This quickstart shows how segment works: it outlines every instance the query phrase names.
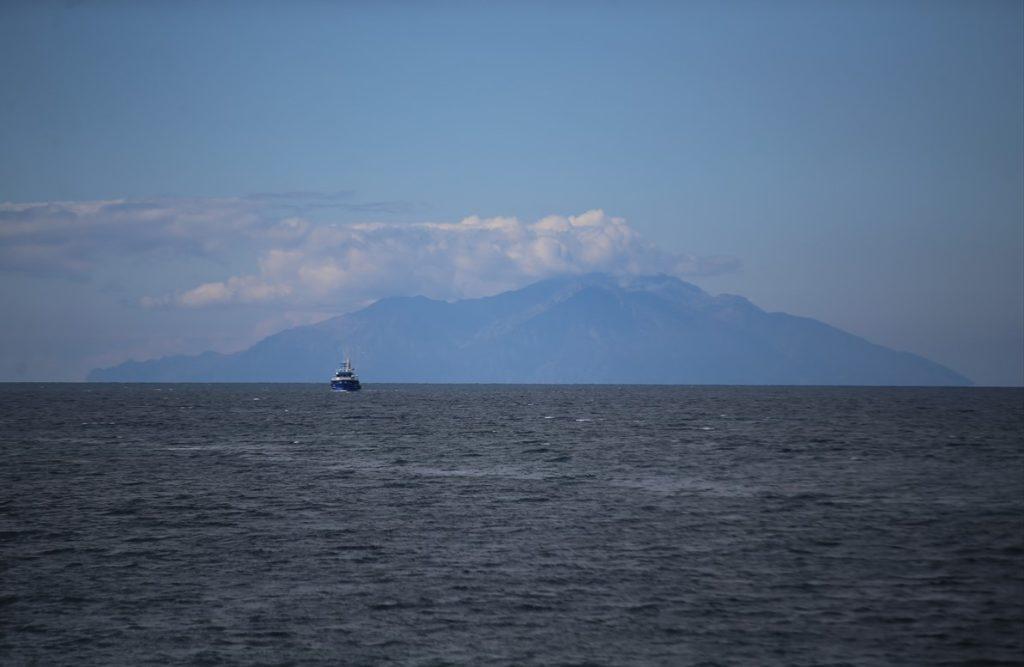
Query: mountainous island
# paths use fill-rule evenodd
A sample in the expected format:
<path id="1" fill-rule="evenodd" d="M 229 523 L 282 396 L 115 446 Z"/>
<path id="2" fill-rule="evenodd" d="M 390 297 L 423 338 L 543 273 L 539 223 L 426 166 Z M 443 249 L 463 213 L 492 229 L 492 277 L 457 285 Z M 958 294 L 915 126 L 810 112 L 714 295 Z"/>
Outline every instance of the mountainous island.
<path id="1" fill-rule="evenodd" d="M 127 363 L 90 372 L 89 381 L 126 382 L 325 382 L 345 352 L 351 355 L 365 382 L 453 382 L 845 385 L 969 385 L 971 380 L 923 357 L 882 347 L 813 319 L 766 312 L 740 296 L 712 296 L 696 286 L 669 276 L 621 277 L 597 274 L 550 279 L 492 297 L 446 302 L 420 296 L 385 298 L 363 309 L 314 324 L 281 331 L 236 354 L 207 353 Z"/>

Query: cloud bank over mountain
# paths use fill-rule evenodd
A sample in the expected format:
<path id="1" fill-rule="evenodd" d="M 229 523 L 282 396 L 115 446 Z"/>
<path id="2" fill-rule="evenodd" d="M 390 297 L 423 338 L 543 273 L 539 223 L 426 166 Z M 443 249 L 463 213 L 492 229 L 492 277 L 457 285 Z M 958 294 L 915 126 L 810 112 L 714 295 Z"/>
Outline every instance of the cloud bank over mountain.
<path id="1" fill-rule="evenodd" d="M 359 303 L 390 295 L 419 294 L 442 299 L 476 297 L 501 292 L 549 276 L 598 272 L 621 275 L 657 273 L 690 278 L 735 270 L 738 261 L 728 257 L 703 257 L 664 250 L 645 239 L 625 220 L 596 209 L 576 215 L 551 215 L 531 222 L 512 217 L 467 217 L 457 222 L 363 222 L 344 224 L 316 221 L 306 214 L 318 208 L 345 207 L 369 216 L 387 203 L 357 204 L 345 193 L 288 193 L 243 197 L 0 204 L 0 269 L 82 276 L 119 254 L 159 251 L 182 257 L 243 256 L 251 270 L 200 284 L 184 285 L 169 293 L 139 295 L 138 304 L 150 308 L 198 308 L 236 304 L 286 304 L 293 308 Z"/>
<path id="2" fill-rule="evenodd" d="M 543 277 L 599 271 L 620 274 L 654 272 L 682 276 L 706 275 L 734 268 L 735 262 L 727 258 L 702 258 L 665 252 L 646 241 L 621 218 L 611 217 L 597 209 L 575 216 L 551 216 L 529 223 L 513 217 L 468 217 L 456 223 L 360 224 L 312 228 L 297 219 L 283 221 L 278 231 L 287 241 L 266 251 L 259 259 L 259 272 L 204 284 L 175 295 L 146 299 L 147 305 L 172 305 L 192 307 L 284 299 L 323 302 L 342 294 L 350 298 L 371 298 L 384 294 L 422 294 L 437 298 L 459 298 L 494 294 Z"/>

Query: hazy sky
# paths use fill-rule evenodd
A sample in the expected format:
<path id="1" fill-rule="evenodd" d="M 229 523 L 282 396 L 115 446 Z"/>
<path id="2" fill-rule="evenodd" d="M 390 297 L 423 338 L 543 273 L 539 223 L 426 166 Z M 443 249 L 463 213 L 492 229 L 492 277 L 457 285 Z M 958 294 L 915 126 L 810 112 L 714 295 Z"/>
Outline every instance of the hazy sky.
<path id="1" fill-rule="evenodd" d="M 1024 384 L 1024 3 L 1015 2 L 789 2 L 557 3 L 91 2 L 0 4 L 0 299 L 0 379 L 79 379 L 94 366 L 169 354 L 235 350 L 283 327 L 324 318 L 382 296 L 421 292 L 444 299 L 493 293 L 558 271 L 672 272 L 714 292 L 740 293 L 764 308 L 817 318 L 882 344 L 926 355 L 984 384 Z"/>

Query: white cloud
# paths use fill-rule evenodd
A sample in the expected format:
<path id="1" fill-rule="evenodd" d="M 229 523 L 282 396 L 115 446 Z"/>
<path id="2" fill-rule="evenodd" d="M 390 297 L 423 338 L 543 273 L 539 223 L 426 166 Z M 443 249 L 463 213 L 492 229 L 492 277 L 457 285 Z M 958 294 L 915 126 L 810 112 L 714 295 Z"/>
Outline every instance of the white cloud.
<path id="1" fill-rule="evenodd" d="M 554 275 L 599 272 L 622 274 L 665 273 L 687 277 L 715 273 L 734 268 L 735 262 L 665 252 L 645 240 L 622 219 L 594 209 L 577 216 L 549 216 L 532 223 L 508 217 L 484 218 L 473 216 L 456 223 L 368 224 L 304 227 L 301 240 L 290 248 L 270 248 L 259 258 L 259 273 L 202 285 L 175 296 L 163 297 L 157 303 L 194 307 L 235 302 L 286 301 L 293 305 L 343 303 L 394 294 L 419 294 L 446 299 L 488 295 Z"/>
<path id="2" fill-rule="evenodd" d="M 118 200 L 13 204 L 0 202 L 0 269 L 42 273 L 85 274 L 113 256 L 143 253 L 154 250 L 171 251 L 187 255 L 215 255 L 231 248 L 238 238 L 275 237 L 292 228 L 287 220 L 276 220 L 268 216 L 260 204 L 239 198 L 212 199 Z"/>
<path id="3" fill-rule="evenodd" d="M 248 257 L 255 271 L 196 285 L 185 285 L 175 293 L 142 296 L 140 303 L 147 307 L 202 308 L 230 304 L 279 303 L 295 309 L 337 309 L 388 295 L 419 294 L 445 299 L 481 296 L 496 293 L 554 275 L 599 272 L 618 274 L 670 274 L 688 278 L 733 270 L 737 262 L 728 258 L 706 258 L 666 251 L 647 241 L 623 219 L 595 210 L 572 216 L 551 215 L 535 221 L 522 221 L 514 217 L 468 217 L 458 222 L 318 224 L 296 214 L 296 205 L 283 211 L 271 197 L 0 204 L 0 269 L 84 275 L 116 257 L 168 250 L 185 255 Z"/>

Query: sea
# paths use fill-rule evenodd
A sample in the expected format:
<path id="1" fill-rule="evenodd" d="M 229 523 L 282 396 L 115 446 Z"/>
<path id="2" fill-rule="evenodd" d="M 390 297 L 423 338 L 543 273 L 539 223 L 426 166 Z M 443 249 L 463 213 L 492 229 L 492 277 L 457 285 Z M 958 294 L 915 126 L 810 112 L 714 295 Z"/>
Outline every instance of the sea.
<path id="1" fill-rule="evenodd" d="M 1024 389 L 639 386 L 369 385 L 361 393 L 332 393 L 322 384 L 0 384 L 0 665 L 1024 665 Z"/>

